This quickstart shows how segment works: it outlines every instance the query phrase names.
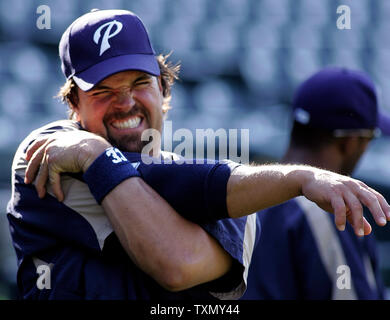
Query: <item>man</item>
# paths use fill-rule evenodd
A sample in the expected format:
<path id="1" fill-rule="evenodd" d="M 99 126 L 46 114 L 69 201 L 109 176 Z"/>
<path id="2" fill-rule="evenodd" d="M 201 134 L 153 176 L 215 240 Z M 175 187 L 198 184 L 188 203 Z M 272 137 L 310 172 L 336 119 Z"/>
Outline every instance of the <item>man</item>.
<path id="1" fill-rule="evenodd" d="M 91 136 L 106 147 L 110 145 L 108 141 L 126 151 L 140 152 L 142 148 L 141 133 L 149 127 L 161 131 L 163 114 L 168 106 L 170 84 L 175 76 L 175 69 L 170 67 L 161 56 L 156 59 L 146 31 L 141 21 L 129 11 L 115 10 L 93 11 L 77 19 L 65 32 L 60 43 L 62 68 L 68 80 L 62 91 L 68 90 L 70 106 L 80 122 L 60 121 L 33 132 L 21 145 L 14 159 L 13 195 L 9 205 L 9 219 L 14 243 L 18 258 L 18 286 L 24 299 L 148 299 L 235 298 L 242 294 L 245 287 L 244 271 L 249 262 L 253 243 L 243 247 L 244 236 L 250 240 L 256 233 L 252 218 L 235 221 L 223 221 L 200 226 L 183 218 L 148 186 L 143 181 L 131 186 L 123 185 L 126 199 L 131 195 L 131 204 L 115 199 L 111 202 L 93 197 L 83 179 L 76 175 L 66 175 L 61 181 L 66 197 L 59 202 L 51 195 L 41 200 L 42 190 L 36 193 L 33 187 L 23 182 L 26 171 L 26 148 L 33 142 L 54 132 L 65 134 L 65 141 L 73 142 L 88 133 L 81 128 L 100 134 Z M 125 170 L 115 174 L 107 165 L 107 175 L 123 179 L 122 174 L 132 173 L 119 150 L 113 149 L 107 160 Z M 50 284 L 39 285 L 39 270 L 50 266 Z M 207 177 L 222 170 L 224 177 L 230 169 L 228 165 L 217 165 Z M 180 208 L 188 198 L 177 196 L 175 206 Z M 218 186 L 204 184 L 204 191 L 215 192 Z M 88 91 L 88 80 L 100 82 L 94 89 Z M 206 208 L 218 197 L 204 201 Z M 146 176 L 154 179 L 158 174 L 152 173 Z M 76 144 L 84 151 L 86 144 Z M 37 189 L 45 187 L 37 181 Z M 57 195 L 56 187 L 49 193 Z M 103 170 L 98 175 L 103 180 Z M 173 156 L 163 153 L 164 158 Z M 189 213 L 193 206 L 182 214 Z M 180 294 L 170 293 L 181 290 Z"/>
<path id="2" fill-rule="evenodd" d="M 259 243 L 254 252 L 249 274 L 248 289 L 243 298 L 244 299 L 383 299 L 385 291 L 381 278 L 373 235 L 362 238 L 357 238 L 351 227 L 347 225 L 345 233 L 338 231 L 331 222 L 332 217 L 305 199 L 300 197 L 258 213 L 263 231 Z M 375 88 L 369 77 L 363 73 L 342 68 L 328 67 L 314 74 L 299 87 L 293 100 L 294 120 L 289 147 L 283 159 L 283 163 L 299 163 L 319 167 L 346 175 L 350 175 L 375 134 L 379 118 Z M 382 129 L 389 130 L 389 124 Z M 381 118 L 381 126 L 385 125 Z"/>
<path id="3" fill-rule="evenodd" d="M 237 219 L 222 219 L 241 217 L 302 194 L 328 210 L 335 212 L 337 226 L 343 228 L 347 219 L 359 235 L 370 234 L 371 227 L 362 215 L 360 203 L 368 205 L 378 225 L 384 225 L 390 217 L 390 207 L 382 196 L 359 181 L 317 169 L 295 166 L 250 167 L 223 161 L 210 164 L 178 164 L 177 156 L 161 152 L 157 139 L 152 141 L 158 152 L 153 154 L 169 163 L 146 165 L 144 161 L 142 135 L 145 130 L 153 129 L 161 133 L 164 105 L 169 99 L 169 85 L 174 75 L 161 58 L 156 59 L 146 31 L 140 19 L 128 10 L 103 10 L 89 13 L 79 18 L 65 32 L 59 45 L 63 71 L 68 80 L 62 90 L 77 121 L 61 121 L 34 131 L 19 147 L 13 165 L 13 194 L 8 207 L 8 216 L 19 265 L 18 284 L 24 298 L 61 299 L 73 298 L 106 299 L 185 299 L 238 298 L 246 288 L 246 276 L 255 240 L 254 215 Z M 51 287 L 42 289 L 36 286 L 40 279 L 35 270 L 42 265 L 50 269 Z"/>

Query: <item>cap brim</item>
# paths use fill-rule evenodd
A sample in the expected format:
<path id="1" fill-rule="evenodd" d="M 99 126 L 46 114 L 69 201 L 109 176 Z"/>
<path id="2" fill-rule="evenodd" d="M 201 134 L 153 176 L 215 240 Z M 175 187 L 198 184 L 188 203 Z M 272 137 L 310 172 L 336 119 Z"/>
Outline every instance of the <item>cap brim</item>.
<path id="1" fill-rule="evenodd" d="M 151 54 L 133 54 L 131 55 L 123 55 L 114 57 L 103 61 L 73 76 L 73 79 L 81 90 L 86 91 L 90 90 L 98 83 L 110 75 L 123 71 L 132 70 L 142 71 L 157 76 L 161 75 L 158 63 L 155 56 Z"/>
<path id="2" fill-rule="evenodd" d="M 378 127 L 381 131 L 382 136 L 383 135 L 390 136 L 390 115 L 386 114 L 382 112 L 379 112 L 378 117 Z"/>

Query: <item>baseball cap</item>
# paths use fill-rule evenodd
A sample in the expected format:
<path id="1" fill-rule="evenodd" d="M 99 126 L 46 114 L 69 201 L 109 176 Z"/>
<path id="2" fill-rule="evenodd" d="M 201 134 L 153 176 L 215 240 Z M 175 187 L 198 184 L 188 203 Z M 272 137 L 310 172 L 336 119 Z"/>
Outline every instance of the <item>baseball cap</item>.
<path id="1" fill-rule="evenodd" d="M 390 117 L 379 110 L 376 90 L 373 82 L 368 75 L 363 72 L 339 67 L 328 67 L 321 70 L 310 77 L 299 86 L 293 98 L 293 112 L 295 121 L 310 127 L 332 131 L 340 132 L 362 130 L 380 130 L 381 134 L 390 135 Z"/>
<path id="2" fill-rule="evenodd" d="M 140 18 L 130 11 L 124 10 L 99 10 L 95 9 L 90 12 L 83 15 L 74 21 L 66 30 L 62 36 L 59 45 L 59 53 L 61 61 L 61 67 L 64 74 L 67 79 L 73 78 L 82 91 L 87 91 L 105 78 L 117 72 L 128 70 L 139 70 L 156 76 L 160 75 L 159 66 L 146 29 Z"/>

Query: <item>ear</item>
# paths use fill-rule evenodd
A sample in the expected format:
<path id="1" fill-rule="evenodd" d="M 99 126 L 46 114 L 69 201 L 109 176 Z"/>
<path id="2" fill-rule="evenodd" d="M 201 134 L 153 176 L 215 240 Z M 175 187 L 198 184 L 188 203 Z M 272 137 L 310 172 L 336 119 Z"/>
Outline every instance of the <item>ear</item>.
<path id="1" fill-rule="evenodd" d="M 78 121 L 80 121 L 79 113 L 79 109 L 78 102 L 80 95 L 80 90 L 81 89 L 77 88 L 77 97 L 76 101 L 68 101 L 69 107 L 71 109 L 72 119 Z"/>
<path id="2" fill-rule="evenodd" d="M 71 120 L 79 121 L 79 114 L 77 105 L 69 101 L 68 103 L 69 111 L 69 115 Z"/>

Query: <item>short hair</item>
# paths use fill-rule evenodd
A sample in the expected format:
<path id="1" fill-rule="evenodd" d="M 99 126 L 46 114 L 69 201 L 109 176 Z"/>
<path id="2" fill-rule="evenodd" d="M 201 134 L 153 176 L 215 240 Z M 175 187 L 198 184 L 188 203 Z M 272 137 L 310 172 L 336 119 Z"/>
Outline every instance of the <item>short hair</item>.
<path id="1" fill-rule="evenodd" d="M 164 114 L 171 108 L 170 104 L 171 98 L 171 88 L 175 81 L 179 78 L 178 76 L 180 69 L 180 63 L 174 64 L 170 61 L 168 61 L 168 57 L 172 54 L 170 53 L 166 55 L 159 54 L 156 58 L 159 65 L 160 70 L 163 93 L 164 98 L 162 108 Z M 65 83 L 60 89 L 57 96 L 63 103 L 67 103 L 69 107 L 68 118 L 73 120 L 75 113 L 71 107 L 71 105 L 78 105 L 78 96 L 77 85 L 73 79 L 74 78 L 69 78 Z"/>
<path id="2" fill-rule="evenodd" d="M 334 136 L 332 131 L 318 128 L 311 127 L 300 123 L 294 120 L 290 136 L 290 145 L 293 147 L 309 149 L 315 151 L 321 150 L 324 147 L 334 142 L 336 138 Z"/>

